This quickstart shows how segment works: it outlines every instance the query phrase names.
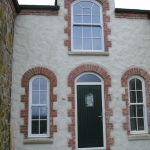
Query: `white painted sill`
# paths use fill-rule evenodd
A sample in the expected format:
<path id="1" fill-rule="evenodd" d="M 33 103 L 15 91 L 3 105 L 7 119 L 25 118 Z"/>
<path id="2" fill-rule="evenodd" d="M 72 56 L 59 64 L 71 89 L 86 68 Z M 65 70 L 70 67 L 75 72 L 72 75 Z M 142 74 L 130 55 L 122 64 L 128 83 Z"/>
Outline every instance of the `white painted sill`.
<path id="1" fill-rule="evenodd" d="M 75 51 L 70 51 L 69 50 L 68 55 L 77 55 L 90 56 L 109 56 L 109 52 L 86 52 L 88 51 L 85 52 L 81 51 L 83 52 Z"/>
<path id="2" fill-rule="evenodd" d="M 132 135 L 129 135 L 128 138 L 129 141 L 138 140 L 150 140 L 150 135 L 148 134 L 136 134 Z"/>
<path id="3" fill-rule="evenodd" d="M 27 138 L 29 139 L 24 139 L 23 142 L 25 144 L 52 144 L 53 143 L 53 139 L 45 138 Z"/>

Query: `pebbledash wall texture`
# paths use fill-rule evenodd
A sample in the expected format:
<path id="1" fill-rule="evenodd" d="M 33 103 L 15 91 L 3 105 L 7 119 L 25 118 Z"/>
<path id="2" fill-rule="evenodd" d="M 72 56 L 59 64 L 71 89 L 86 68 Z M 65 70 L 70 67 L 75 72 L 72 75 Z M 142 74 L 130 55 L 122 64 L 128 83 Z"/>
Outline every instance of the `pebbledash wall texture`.
<path id="1" fill-rule="evenodd" d="M 106 121 L 106 150 L 149 150 L 150 145 L 148 133 L 141 141 L 140 135 L 132 141 L 129 140 L 130 135 L 129 128 L 129 118 L 127 84 L 128 78 L 133 75 L 139 75 L 145 80 L 146 86 L 146 98 L 148 113 L 147 112 L 148 126 L 150 125 L 150 103 L 150 87 L 149 83 L 150 77 L 150 67 L 149 63 L 150 53 L 149 54 L 150 46 L 150 21 L 147 15 L 142 14 L 118 13 L 114 13 L 115 5 L 114 0 L 96 0 L 103 5 L 104 34 L 105 40 L 105 47 L 106 57 L 100 54 L 96 55 L 92 53 L 87 55 L 87 53 L 81 55 L 79 54 L 71 53 L 71 13 L 70 9 L 72 0 L 58 0 L 58 4 L 60 8 L 59 12 L 39 11 L 24 11 L 16 17 L 15 24 L 13 55 L 12 92 L 11 126 L 13 125 L 15 150 L 39 150 L 43 149 L 60 150 L 77 150 L 76 143 L 75 100 L 75 81 L 78 76 L 86 72 L 93 72 L 102 77 L 104 81 L 104 97 Z M 50 101 L 52 107 L 50 112 L 51 122 L 50 138 L 53 142 L 45 144 L 28 144 L 32 142 L 23 142 L 28 140 L 28 106 L 29 82 L 30 78 L 37 74 L 41 74 L 46 76 L 50 81 L 50 95 L 52 98 Z M 150 133 L 150 128 L 147 132 Z"/>
<path id="2" fill-rule="evenodd" d="M 12 58 L 13 46 L 14 26 L 15 15 L 16 15 L 15 9 L 11 0 L 0 0 L 0 149 L 3 150 L 9 150 L 10 146 L 10 118 L 11 98 L 11 90 L 12 72 Z"/>

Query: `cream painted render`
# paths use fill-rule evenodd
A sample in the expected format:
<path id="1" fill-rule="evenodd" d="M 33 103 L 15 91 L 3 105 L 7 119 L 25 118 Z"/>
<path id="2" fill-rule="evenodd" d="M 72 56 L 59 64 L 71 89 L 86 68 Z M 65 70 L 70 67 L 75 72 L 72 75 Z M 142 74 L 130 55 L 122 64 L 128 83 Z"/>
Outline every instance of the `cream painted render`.
<path id="1" fill-rule="evenodd" d="M 57 150 L 72 150 L 68 146 L 68 141 L 71 137 L 71 133 L 68 130 L 68 126 L 71 122 L 71 118 L 67 116 L 67 112 L 71 107 L 71 103 L 67 99 L 67 95 L 71 93 L 71 89 L 67 86 L 67 77 L 72 70 L 82 64 L 95 64 L 102 67 L 111 75 L 112 85 L 108 93 L 112 95 L 112 100 L 109 104 L 113 111 L 113 116 L 110 117 L 110 122 L 114 124 L 114 129 L 111 133 L 111 137 L 115 140 L 114 146 L 111 147 L 111 150 L 149 150 L 150 144 L 150 140 L 140 140 L 128 141 L 128 137 L 126 132 L 122 126 L 126 119 L 122 114 L 122 108 L 126 108 L 125 102 L 122 101 L 122 94 L 125 93 L 125 89 L 121 87 L 121 77 L 126 70 L 133 67 L 141 68 L 150 73 L 150 60 L 149 62 L 150 54 L 150 20 L 128 19 L 116 19 L 114 13 L 115 5 L 114 0 L 109 0 L 110 10 L 106 12 L 110 17 L 110 21 L 107 26 L 111 29 L 111 35 L 109 35 L 109 41 L 112 41 L 112 46 L 109 50 L 109 56 L 90 56 L 68 55 L 68 48 L 64 46 L 64 40 L 68 39 L 67 34 L 64 34 L 64 28 L 67 27 L 67 23 L 64 18 L 68 11 L 64 8 L 64 0 L 58 0 L 58 4 L 60 8 L 58 16 L 47 16 L 25 15 L 18 15 L 15 22 L 14 46 L 13 51 L 13 63 L 12 86 L 12 95 L 11 118 L 11 125 L 13 126 L 15 150 L 40 150 L 44 149 Z M 24 73 L 29 69 L 38 66 L 46 67 L 55 73 L 58 82 L 56 88 L 54 88 L 54 92 L 57 96 L 57 102 L 54 103 L 54 109 L 57 110 L 58 114 L 54 121 L 57 126 L 57 133 L 54 133 L 53 144 L 23 144 L 24 135 L 20 133 L 20 127 L 23 123 L 23 119 L 20 116 L 20 110 L 24 109 L 24 104 L 20 102 L 21 96 L 25 92 L 24 88 L 21 88 L 21 79 Z"/>

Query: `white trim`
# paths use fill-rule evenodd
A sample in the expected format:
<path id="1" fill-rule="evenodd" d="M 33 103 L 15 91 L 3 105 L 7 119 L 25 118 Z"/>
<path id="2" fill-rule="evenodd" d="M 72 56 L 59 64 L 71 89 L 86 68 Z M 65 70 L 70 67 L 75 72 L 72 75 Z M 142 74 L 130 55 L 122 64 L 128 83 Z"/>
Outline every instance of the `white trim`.
<path id="1" fill-rule="evenodd" d="M 131 76 L 128 80 L 128 94 L 129 100 L 128 98 L 129 105 L 129 109 L 128 107 L 129 111 L 129 125 L 130 127 L 129 126 L 130 130 L 130 134 L 139 134 L 148 133 L 148 126 L 147 117 L 147 113 L 146 98 L 146 93 L 145 84 L 145 80 L 141 77 L 137 75 L 133 75 L 135 76 Z M 130 115 L 130 105 L 134 105 L 134 104 L 138 105 L 142 104 L 144 107 L 144 111 L 143 115 L 145 116 L 143 116 L 144 120 L 144 130 L 142 131 L 131 131 Z M 143 103 L 130 103 L 130 92 L 129 81 L 133 79 L 135 79 L 135 78 L 140 80 L 142 83 L 142 89 L 143 99 Z M 132 90 L 135 91 L 139 91 L 137 90 Z"/>
<path id="2" fill-rule="evenodd" d="M 106 127 L 105 114 L 105 110 L 104 95 L 104 83 L 103 78 L 94 73 L 90 72 L 85 72 L 87 73 L 84 73 L 78 76 L 75 80 L 75 126 L 76 142 L 76 150 L 105 150 L 106 148 Z M 104 147 L 88 148 L 78 148 L 78 134 L 77 130 L 78 132 L 77 123 L 78 125 L 77 116 L 77 85 L 101 85 L 102 99 L 102 106 L 103 122 L 103 137 Z M 82 76 L 86 74 L 92 74 L 98 77 L 101 81 L 102 82 L 77 82 L 77 80 Z"/>
<path id="3" fill-rule="evenodd" d="M 50 88 L 50 83 L 48 79 L 49 78 L 44 77 L 46 76 L 41 75 L 37 75 L 33 77 L 32 77 L 29 82 L 29 98 L 28 113 L 28 137 L 49 137 L 50 135 L 50 92 L 49 94 Z M 36 79 L 37 78 L 42 78 L 46 80 L 47 82 L 47 101 L 46 105 L 44 104 L 34 104 L 34 106 L 46 106 L 47 108 L 47 134 L 31 134 L 31 113 L 32 97 L 32 81 Z"/>
<path id="4" fill-rule="evenodd" d="M 78 52 L 78 51 L 81 52 L 79 51 L 86 52 L 94 52 L 92 53 L 96 52 L 94 53 L 99 52 L 104 52 L 105 47 L 104 46 L 104 30 L 103 23 L 104 25 L 103 20 L 103 12 L 102 8 L 103 10 L 101 3 L 93 0 L 77 0 L 73 2 L 72 1 L 71 8 L 71 51 Z M 101 37 L 98 38 L 101 38 L 101 49 L 99 50 L 83 50 L 84 49 L 78 50 L 73 48 L 73 25 L 81 25 L 96 26 L 100 26 L 102 30 Z M 83 1 L 88 1 L 93 3 L 99 6 L 100 8 L 100 24 L 84 23 L 73 23 L 73 6 L 78 3 Z M 83 36 L 82 38 L 82 49 L 83 47 Z M 93 41 L 92 43 L 92 49 L 93 49 Z"/>

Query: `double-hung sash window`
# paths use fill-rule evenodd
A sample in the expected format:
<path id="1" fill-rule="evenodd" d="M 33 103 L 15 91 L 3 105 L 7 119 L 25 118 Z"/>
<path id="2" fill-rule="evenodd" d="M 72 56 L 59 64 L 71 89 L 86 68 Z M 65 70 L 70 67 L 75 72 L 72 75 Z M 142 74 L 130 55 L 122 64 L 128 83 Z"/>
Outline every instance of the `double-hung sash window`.
<path id="1" fill-rule="evenodd" d="M 49 125 L 50 127 L 49 122 L 50 122 L 49 115 L 50 108 L 49 103 L 49 89 L 50 85 L 49 84 L 49 80 L 43 76 L 42 76 L 38 75 L 40 76 L 36 76 L 32 78 L 31 78 L 29 86 L 29 115 L 28 128 L 29 128 L 28 132 L 28 136 L 31 137 L 48 137 L 49 135 L 49 130 L 50 132 Z"/>
<path id="2" fill-rule="evenodd" d="M 104 43 L 103 26 L 102 11 L 102 7 L 100 3 L 96 3 L 91 1 L 86 1 L 86 0 L 84 1 L 79 1 L 72 5 L 72 46 L 72 50 L 77 51 L 104 51 Z"/>
<path id="3" fill-rule="evenodd" d="M 130 77 L 129 84 L 129 101 L 130 117 L 130 133 L 132 134 L 136 134 L 140 133 L 147 132 L 147 120 L 146 109 L 146 105 L 145 88 L 145 84 L 144 80 L 141 77 L 135 76 L 131 78 Z"/>

